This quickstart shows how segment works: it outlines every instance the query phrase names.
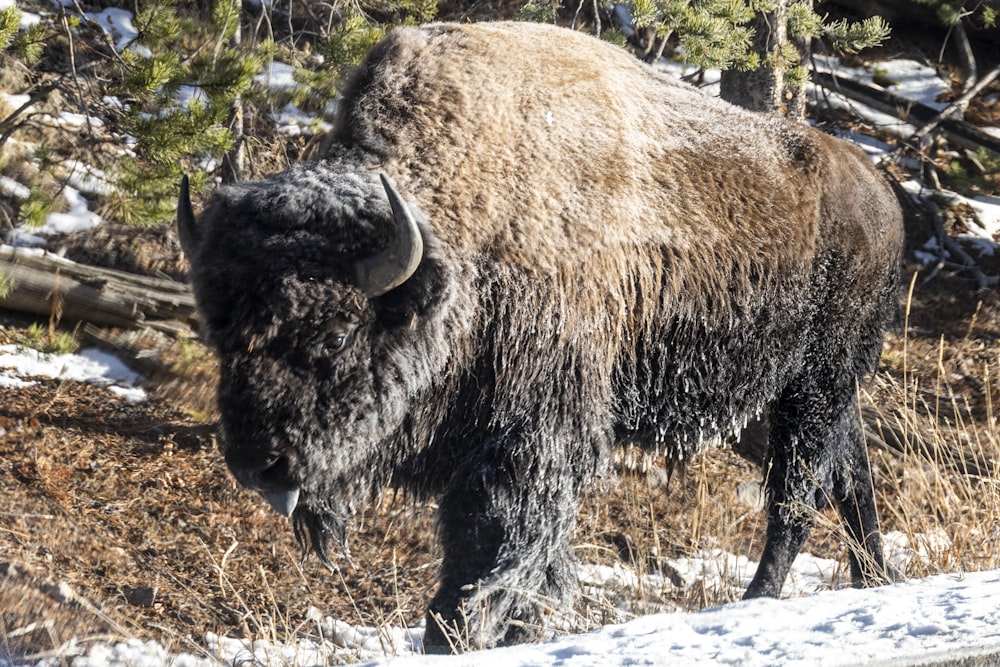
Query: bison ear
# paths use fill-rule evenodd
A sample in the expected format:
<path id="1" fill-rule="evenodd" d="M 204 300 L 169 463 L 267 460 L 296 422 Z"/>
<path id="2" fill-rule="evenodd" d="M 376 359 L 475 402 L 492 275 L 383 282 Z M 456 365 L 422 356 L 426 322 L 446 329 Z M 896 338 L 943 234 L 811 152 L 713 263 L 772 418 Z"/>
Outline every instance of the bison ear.
<path id="1" fill-rule="evenodd" d="M 185 173 L 181 180 L 177 211 L 177 224 L 179 240 L 186 255 L 190 257 L 199 240 L 197 225 L 189 195 L 189 179 Z"/>
<path id="2" fill-rule="evenodd" d="M 387 248 L 378 254 L 358 261 L 355 265 L 356 284 L 368 298 L 381 296 L 405 283 L 416 271 L 423 257 L 423 240 L 414 214 L 384 173 L 379 175 L 392 211 L 394 224 L 391 233 L 392 240 Z"/>

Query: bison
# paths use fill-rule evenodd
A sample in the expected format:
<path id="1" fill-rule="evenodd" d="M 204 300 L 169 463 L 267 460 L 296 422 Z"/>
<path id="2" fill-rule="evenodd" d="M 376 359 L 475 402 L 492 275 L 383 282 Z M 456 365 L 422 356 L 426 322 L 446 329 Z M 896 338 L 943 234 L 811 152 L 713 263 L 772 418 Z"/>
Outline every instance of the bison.
<path id="1" fill-rule="evenodd" d="M 537 636 L 552 600 L 566 599 L 575 588 L 571 541 L 580 493 L 604 471 L 615 443 L 637 444 L 676 463 L 739 432 L 753 419 L 767 424 L 767 531 L 762 560 L 745 596 L 777 596 L 819 508 L 832 500 L 853 543 L 849 565 L 856 585 L 880 584 L 887 577 L 857 403 L 858 385 L 877 363 L 885 328 L 896 312 L 902 216 L 894 196 L 860 150 L 806 126 L 741 110 L 666 77 L 615 46 L 567 29 L 533 24 L 495 23 L 398 28 L 374 48 L 345 87 L 327 153 L 262 181 L 220 187 L 196 220 L 184 183 L 177 218 L 206 339 L 219 358 L 220 447 L 235 478 L 292 520 L 298 540 L 328 563 L 331 543 L 345 545 L 348 524 L 357 507 L 388 485 L 436 500 L 443 558 L 438 589 L 429 606 L 425 645 L 430 651 L 496 645 Z"/>

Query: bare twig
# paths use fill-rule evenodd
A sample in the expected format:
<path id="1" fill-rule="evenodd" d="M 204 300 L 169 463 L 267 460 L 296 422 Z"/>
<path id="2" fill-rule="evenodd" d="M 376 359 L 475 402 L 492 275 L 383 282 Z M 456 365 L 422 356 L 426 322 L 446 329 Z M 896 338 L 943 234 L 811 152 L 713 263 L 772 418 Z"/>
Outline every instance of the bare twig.
<path id="1" fill-rule="evenodd" d="M 36 85 L 32 91 L 28 94 L 28 100 L 23 103 L 6 117 L 0 121 L 0 145 L 3 145 L 17 129 L 23 125 L 24 120 L 18 118 L 27 111 L 36 103 L 47 96 L 51 91 L 58 88 L 64 79 L 64 75 L 60 75 L 58 78 L 43 85 Z"/>
<path id="2" fill-rule="evenodd" d="M 903 98 L 888 91 L 863 83 L 839 77 L 828 72 L 814 72 L 812 76 L 814 84 L 831 90 L 884 113 L 889 114 L 905 122 L 920 126 L 930 122 L 938 115 L 938 111 L 924 104 Z M 952 144 L 973 149 L 984 148 L 1000 155 L 1000 138 L 995 137 L 964 121 L 945 117 L 939 124 L 942 135 Z"/>
<path id="3" fill-rule="evenodd" d="M 961 62 L 964 80 L 963 85 L 963 92 L 966 92 L 977 81 L 978 69 L 976 59 L 964 25 L 964 20 L 960 19 L 953 26 L 951 31 L 955 38 L 956 42 L 956 49 Z"/>
<path id="4" fill-rule="evenodd" d="M 952 262 L 953 268 L 959 273 L 970 273 L 980 291 L 1000 283 L 1000 278 L 986 275 L 967 251 L 944 230 L 944 217 L 937 204 L 929 199 L 925 198 L 921 202 L 921 206 L 928 215 L 934 227 L 942 253 L 941 257 L 931 278 L 946 265 L 943 254 L 945 251 L 957 261 Z"/>
<path id="5" fill-rule="evenodd" d="M 951 118 L 958 119 L 962 118 L 969 104 L 978 94 L 995 80 L 1000 74 L 1000 63 L 986 74 L 977 80 L 963 92 L 964 93 L 928 122 L 921 126 L 910 138 L 910 142 L 916 145 L 920 145 L 924 137 L 934 130 L 944 121 Z"/>

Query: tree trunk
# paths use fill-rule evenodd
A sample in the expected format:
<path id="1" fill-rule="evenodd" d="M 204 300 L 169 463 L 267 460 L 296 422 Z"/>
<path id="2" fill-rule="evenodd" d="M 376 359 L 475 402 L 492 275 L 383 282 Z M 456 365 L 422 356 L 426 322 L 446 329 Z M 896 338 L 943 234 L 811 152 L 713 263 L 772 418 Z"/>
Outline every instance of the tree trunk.
<path id="1" fill-rule="evenodd" d="M 782 113 L 784 102 L 784 80 L 780 65 L 780 51 L 787 41 L 784 0 L 779 0 L 774 12 L 759 12 L 751 23 L 754 33 L 751 50 L 759 55 L 760 63 L 756 69 L 745 71 L 731 69 L 723 71 L 721 79 L 721 96 L 724 100 L 751 110 L 773 113 Z"/>
<path id="2" fill-rule="evenodd" d="M 222 182 L 228 184 L 236 183 L 244 180 L 246 156 L 245 120 L 242 95 L 238 95 L 232 103 L 230 110 L 229 126 L 233 139 L 233 147 L 224 155 L 221 173 Z M 237 27 L 230 41 L 230 46 L 238 49 L 242 44 L 242 25 L 240 16 L 238 20 Z M 240 12 L 240 5 L 235 3 L 233 11 Z"/>
<path id="3" fill-rule="evenodd" d="M 751 50 L 759 56 L 759 67 L 753 70 L 741 71 L 733 69 L 723 71 L 721 79 L 721 95 L 723 99 L 747 109 L 798 118 L 804 117 L 806 108 L 804 86 L 786 81 L 785 74 L 790 64 L 785 59 L 786 50 L 791 42 L 787 30 L 787 0 L 778 0 L 774 12 L 758 12 L 751 24 L 754 34 Z M 795 40 L 794 45 L 803 59 L 807 57 L 808 40 Z M 808 2 L 812 0 L 791 0 Z"/>

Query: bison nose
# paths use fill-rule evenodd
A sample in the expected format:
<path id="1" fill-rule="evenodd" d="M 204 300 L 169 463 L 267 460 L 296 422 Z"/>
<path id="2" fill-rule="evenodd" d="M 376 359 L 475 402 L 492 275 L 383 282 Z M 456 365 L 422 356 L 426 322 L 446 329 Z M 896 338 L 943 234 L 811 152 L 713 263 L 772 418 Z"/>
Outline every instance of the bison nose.
<path id="1" fill-rule="evenodd" d="M 299 491 L 298 487 L 282 491 L 260 491 L 265 499 L 274 510 L 286 518 L 290 518 L 298 503 Z"/>
<path id="2" fill-rule="evenodd" d="M 234 475 L 240 483 L 250 490 L 259 492 L 275 511 L 286 517 L 291 517 L 297 504 L 300 490 L 294 479 L 294 457 L 277 452 L 272 452 L 261 463 L 248 467 L 231 466 Z"/>

